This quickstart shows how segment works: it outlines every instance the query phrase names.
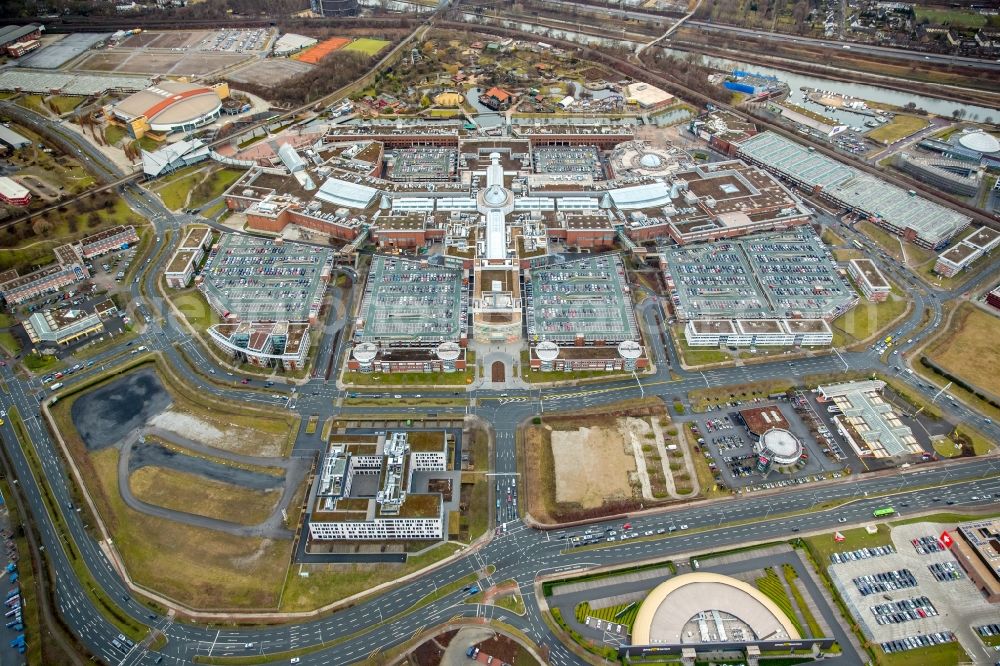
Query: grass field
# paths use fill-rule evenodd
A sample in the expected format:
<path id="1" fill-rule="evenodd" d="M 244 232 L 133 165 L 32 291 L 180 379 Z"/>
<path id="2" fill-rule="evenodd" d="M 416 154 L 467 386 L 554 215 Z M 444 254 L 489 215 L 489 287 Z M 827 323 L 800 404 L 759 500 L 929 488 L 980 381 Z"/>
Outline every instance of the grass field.
<path id="1" fill-rule="evenodd" d="M 421 555 L 410 557 L 405 564 L 372 564 L 304 565 L 301 570 L 308 573 L 307 578 L 298 574 L 298 569 L 288 576 L 282 596 L 281 611 L 288 612 L 310 610 L 343 598 L 364 592 L 382 583 L 389 582 L 430 565 L 462 549 L 460 544 L 445 543 Z M 387 616 L 392 614 L 391 610 L 386 612 Z"/>
<path id="2" fill-rule="evenodd" d="M 16 102 L 18 105 L 33 111 L 43 116 L 48 117 L 50 116 L 44 104 L 42 95 L 34 94 L 24 94 Z"/>
<path id="3" fill-rule="evenodd" d="M 197 187 L 192 194 L 189 203 L 190 207 L 195 207 L 200 206 L 218 197 L 234 182 L 245 173 L 237 169 L 223 168 L 212 172 L 201 186 L 204 191 Z"/>
<path id="4" fill-rule="evenodd" d="M 802 539 L 813 554 L 818 564 L 824 571 L 831 563 L 830 556 L 834 553 L 869 547 L 891 545 L 891 540 L 888 528 L 880 524 L 877 534 L 871 535 L 863 528 L 840 530 L 846 540 L 840 543 L 835 541 L 833 532 L 826 534 L 808 537 Z"/>
<path id="5" fill-rule="evenodd" d="M 927 127 L 930 123 L 926 118 L 901 114 L 897 114 L 892 120 L 870 131 L 866 136 L 871 139 L 885 144 L 889 144 L 909 136 Z"/>
<path id="6" fill-rule="evenodd" d="M 54 105 L 60 114 L 64 114 L 77 108 L 85 99 L 85 97 L 77 96 L 69 96 L 57 95 L 49 98 L 48 101 Z"/>
<path id="7" fill-rule="evenodd" d="M 958 28 L 979 28 L 984 26 L 988 21 L 987 17 L 971 10 L 923 7 L 919 5 L 913 8 L 918 24 L 925 19 L 931 24 L 949 25 Z"/>
<path id="8" fill-rule="evenodd" d="M 1000 395 L 1000 350 L 996 346 L 994 337 L 1000 330 L 1000 319 L 969 303 L 965 303 L 958 309 L 953 318 L 951 327 L 941 336 L 941 341 L 936 343 L 929 349 L 928 356 L 934 361 L 953 374 L 965 380 L 969 383 L 995 395 Z"/>
<path id="9" fill-rule="evenodd" d="M 171 210 L 177 210 L 185 207 L 189 192 L 200 182 L 203 176 L 199 173 L 192 173 L 180 178 L 172 181 L 164 185 L 158 189 L 158 193 L 164 205 Z"/>
<path id="10" fill-rule="evenodd" d="M 908 301 L 897 288 L 894 287 L 888 299 L 880 303 L 875 303 L 862 299 L 856 307 L 837 318 L 830 324 L 833 331 L 833 346 L 840 347 L 866 340 L 876 333 L 886 328 L 906 311 Z"/>
<path id="11" fill-rule="evenodd" d="M 264 491 L 252 490 L 235 485 L 216 481 L 200 475 L 191 474 L 163 467 L 145 466 L 133 472 L 129 479 L 130 487 L 137 498 L 148 503 L 167 508 L 235 523 L 249 525 L 262 523 L 272 512 L 281 494 L 280 486 Z"/>
<path id="12" fill-rule="evenodd" d="M 353 51 L 362 53 L 366 55 L 373 56 L 377 54 L 390 44 L 390 41 L 368 38 L 358 38 L 349 44 L 343 47 L 343 51 Z"/>
<path id="13" fill-rule="evenodd" d="M 118 125 L 109 124 L 105 127 L 104 136 L 110 145 L 116 145 L 128 135 L 126 130 Z"/>
<path id="14" fill-rule="evenodd" d="M 203 334 L 210 326 L 221 323 L 221 318 L 208 304 L 202 293 L 195 288 L 188 289 L 169 294 L 169 298 L 174 305 L 184 316 L 190 325 Z"/>
<path id="15" fill-rule="evenodd" d="M 192 606 L 200 608 L 276 608 L 290 557 L 290 542 L 256 538 L 233 537 L 213 530 L 193 527 L 143 514 L 127 507 L 118 492 L 118 449 L 111 448 L 89 453 L 73 425 L 71 410 L 81 393 L 67 395 L 52 408 L 53 419 L 79 469 L 105 523 L 130 572 L 137 582 Z M 261 411 L 204 398 L 194 402 L 188 397 L 192 392 L 180 386 L 162 366 L 158 375 L 174 401 L 173 409 L 181 409 L 215 428 L 236 429 L 252 427 L 260 444 L 287 451 L 290 446 L 289 432 L 293 438 L 298 429 L 297 416 L 280 418 Z M 118 379 L 122 369 L 109 371 L 97 385 Z M 191 489 L 199 494 L 199 501 L 206 491 Z M 240 450 L 250 456 L 254 451 Z M 150 367 L 140 361 L 140 367 Z"/>
<path id="16" fill-rule="evenodd" d="M 106 449 L 90 456 L 96 473 L 96 487 L 91 488 L 103 517 L 132 576 L 137 582 L 197 608 L 273 608 L 277 606 L 280 589 L 290 557 L 290 542 L 277 542 L 266 539 L 234 537 L 217 531 L 193 527 L 143 514 L 127 507 L 117 491 L 118 450 Z"/>

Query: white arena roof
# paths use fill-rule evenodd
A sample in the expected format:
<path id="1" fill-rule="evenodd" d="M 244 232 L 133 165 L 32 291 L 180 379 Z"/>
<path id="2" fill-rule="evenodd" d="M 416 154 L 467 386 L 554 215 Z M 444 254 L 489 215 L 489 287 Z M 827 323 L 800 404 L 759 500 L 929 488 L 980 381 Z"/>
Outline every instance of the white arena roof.
<path id="1" fill-rule="evenodd" d="M 993 136 L 985 132 L 979 131 L 963 134 L 959 139 L 959 143 L 965 148 L 986 154 L 990 154 L 1000 151 L 1000 142 Z"/>

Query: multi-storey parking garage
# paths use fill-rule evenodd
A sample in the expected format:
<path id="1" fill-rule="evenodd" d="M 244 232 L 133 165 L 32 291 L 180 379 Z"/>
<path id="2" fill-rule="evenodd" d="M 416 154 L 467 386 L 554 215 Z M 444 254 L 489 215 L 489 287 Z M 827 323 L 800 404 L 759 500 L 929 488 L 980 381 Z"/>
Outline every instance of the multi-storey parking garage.
<path id="1" fill-rule="evenodd" d="M 417 261 L 379 255 L 373 259 L 360 310 L 360 316 L 355 334 L 355 341 L 390 345 L 398 343 L 413 346 L 435 345 L 447 341 L 459 341 L 467 336 L 468 291 L 460 270 L 422 264 Z"/>
<path id="2" fill-rule="evenodd" d="M 208 301 L 225 319 L 249 321 L 308 321 L 314 323 L 320 309 L 324 292 L 332 271 L 332 251 L 324 248 L 267 240 L 240 234 L 223 234 L 210 256 L 199 278 L 199 286 Z"/>
<path id="3" fill-rule="evenodd" d="M 733 317 L 747 319 L 826 318 L 837 316 L 856 304 L 857 296 L 841 275 L 832 255 L 816 234 L 809 229 L 801 228 L 784 232 L 748 237 L 742 240 L 722 241 L 704 245 L 667 248 L 662 250 L 666 266 L 665 276 L 679 320 L 689 320 Z"/>
<path id="4" fill-rule="evenodd" d="M 639 333 L 629 295 L 623 264 L 618 255 L 610 254 L 566 262 L 532 270 L 530 280 L 525 282 L 528 317 L 527 331 L 530 342 L 546 340 L 562 345 L 600 342 L 615 343 L 627 340 L 639 341 Z"/>

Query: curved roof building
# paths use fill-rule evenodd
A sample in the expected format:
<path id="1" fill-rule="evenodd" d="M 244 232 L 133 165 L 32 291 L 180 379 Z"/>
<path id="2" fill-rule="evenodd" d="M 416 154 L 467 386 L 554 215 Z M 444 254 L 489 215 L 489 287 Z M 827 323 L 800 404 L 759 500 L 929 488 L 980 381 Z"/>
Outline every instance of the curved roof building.
<path id="1" fill-rule="evenodd" d="M 767 640 L 798 640 L 800 636 L 789 618 L 771 599 L 751 585 L 735 578 L 707 572 L 694 572 L 669 579 L 652 590 L 640 606 L 632 631 L 632 645 L 638 645 L 711 643 L 732 640 L 738 632 L 744 642 Z M 713 617 L 712 623 L 704 621 L 707 613 Z M 724 625 L 713 618 L 725 619 Z"/>
<path id="2" fill-rule="evenodd" d="M 991 154 L 1000 151 L 1000 141 L 992 135 L 982 131 L 975 131 L 961 135 L 958 140 L 963 147 L 985 154 Z"/>
<path id="3" fill-rule="evenodd" d="M 219 117 L 222 105 L 222 96 L 216 88 L 174 81 L 163 81 L 131 95 L 115 105 L 113 112 L 116 117 L 124 122 L 129 123 L 142 119 L 151 131 L 166 133 L 183 130 L 190 130 L 213 121 Z"/>

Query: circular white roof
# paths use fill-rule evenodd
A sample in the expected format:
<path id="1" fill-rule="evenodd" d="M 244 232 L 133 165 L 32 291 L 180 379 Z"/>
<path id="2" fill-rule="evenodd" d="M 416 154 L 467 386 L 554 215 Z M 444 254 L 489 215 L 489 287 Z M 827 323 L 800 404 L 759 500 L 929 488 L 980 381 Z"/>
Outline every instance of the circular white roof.
<path id="1" fill-rule="evenodd" d="M 797 439 L 793 434 L 786 430 L 778 428 L 773 428 L 765 432 L 761 437 L 761 448 L 769 451 L 775 460 L 787 464 L 797 461 L 801 454 L 801 445 Z"/>
<path id="2" fill-rule="evenodd" d="M 637 359 L 642 353 L 642 348 L 637 341 L 625 340 L 618 344 L 618 351 L 621 357 L 627 359 Z"/>
<path id="3" fill-rule="evenodd" d="M 959 143 L 965 148 L 988 154 L 1000 151 L 1000 142 L 993 136 L 985 132 L 979 131 L 963 134 L 959 139 Z"/>
<path id="4" fill-rule="evenodd" d="M 370 342 L 362 342 L 354 347 L 353 351 L 353 355 L 355 359 L 362 363 L 369 363 L 376 357 L 378 349 L 374 343 Z"/>
<path id="5" fill-rule="evenodd" d="M 559 353 L 559 348 L 554 342 L 546 340 L 538 344 L 535 349 L 536 354 L 542 361 L 550 361 L 555 359 Z"/>
<path id="6" fill-rule="evenodd" d="M 501 206 L 507 201 L 507 194 L 503 187 L 496 185 L 488 187 L 484 194 L 484 201 L 491 206 Z"/>
<path id="7" fill-rule="evenodd" d="M 438 358 L 445 361 L 452 361 L 457 359 L 461 354 L 461 349 L 459 344 L 453 341 L 446 341 L 439 345 L 436 351 Z"/>
<path id="8" fill-rule="evenodd" d="M 659 168 L 662 164 L 662 160 L 658 155 L 651 153 L 646 153 L 640 159 L 640 166 L 647 168 Z"/>

